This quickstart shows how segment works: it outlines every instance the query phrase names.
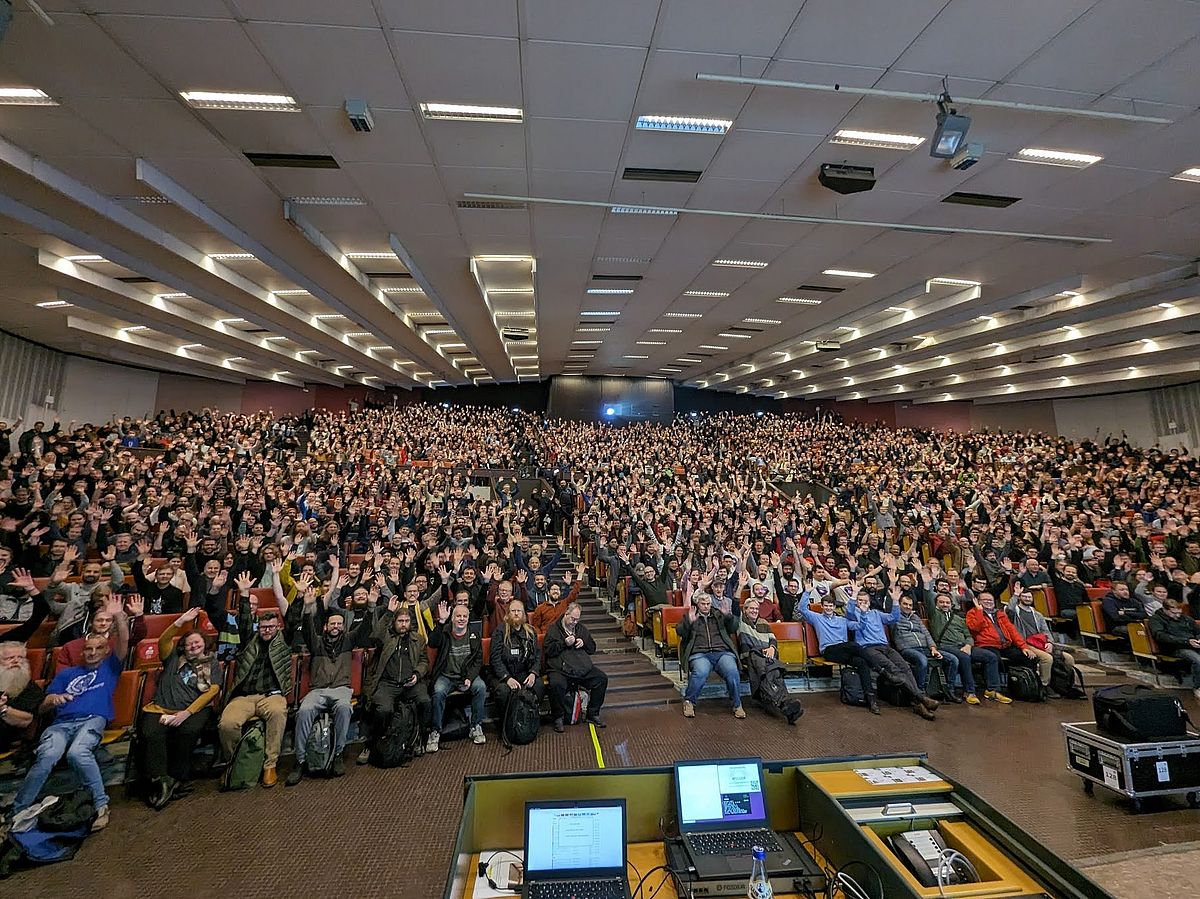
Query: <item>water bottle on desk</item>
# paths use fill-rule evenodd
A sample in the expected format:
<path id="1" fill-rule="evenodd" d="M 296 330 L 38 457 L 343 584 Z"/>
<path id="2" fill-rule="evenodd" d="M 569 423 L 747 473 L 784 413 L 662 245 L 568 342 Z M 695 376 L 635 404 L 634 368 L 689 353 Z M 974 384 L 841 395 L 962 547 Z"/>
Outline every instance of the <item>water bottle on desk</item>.
<path id="1" fill-rule="evenodd" d="M 747 887 L 747 899 L 773 899 L 773 890 L 766 871 L 765 862 L 766 850 L 762 847 L 756 846 L 752 847 L 753 860 L 752 872 Z"/>

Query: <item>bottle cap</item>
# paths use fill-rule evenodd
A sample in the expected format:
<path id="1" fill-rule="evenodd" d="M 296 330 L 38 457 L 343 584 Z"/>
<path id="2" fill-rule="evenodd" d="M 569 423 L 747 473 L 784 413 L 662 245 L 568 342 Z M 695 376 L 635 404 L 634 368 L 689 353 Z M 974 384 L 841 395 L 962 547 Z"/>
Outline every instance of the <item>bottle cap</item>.
<path id="1" fill-rule="evenodd" d="M 764 847 L 758 846 L 754 846 L 752 849 L 754 859 L 759 860 L 765 860 L 766 851 Z"/>

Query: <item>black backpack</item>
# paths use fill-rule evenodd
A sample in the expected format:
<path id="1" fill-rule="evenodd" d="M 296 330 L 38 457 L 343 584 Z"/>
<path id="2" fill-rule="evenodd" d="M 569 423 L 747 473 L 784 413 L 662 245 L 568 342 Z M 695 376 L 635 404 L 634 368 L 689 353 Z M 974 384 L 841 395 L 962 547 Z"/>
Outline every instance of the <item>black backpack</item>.
<path id="1" fill-rule="evenodd" d="M 421 729 L 415 703 L 403 702 L 392 712 L 382 735 L 371 749 L 370 763 L 380 768 L 393 768 L 405 765 L 420 753 L 421 741 Z"/>
<path id="2" fill-rule="evenodd" d="M 540 727 L 540 711 L 535 693 L 522 689 L 511 692 L 505 708 L 501 731 L 504 745 L 510 749 L 515 745 L 527 745 L 535 739 Z"/>
<path id="3" fill-rule="evenodd" d="M 1073 668 L 1069 667 L 1061 656 L 1056 654 L 1053 659 L 1049 688 L 1062 697 L 1070 699 L 1086 699 L 1086 686 L 1082 674 L 1077 667 Z"/>
<path id="4" fill-rule="evenodd" d="M 1032 702 L 1042 702 L 1046 698 L 1045 689 L 1041 683 L 1037 673 L 1033 668 L 1020 665 L 1009 665 L 1007 675 L 1007 692 L 1010 698 L 1021 701 Z"/>
<path id="5" fill-rule="evenodd" d="M 310 774 L 327 772 L 331 767 L 334 755 L 333 748 L 333 715 L 328 712 L 322 712 L 315 720 L 310 731 L 305 753 L 305 759 L 297 759 L 297 764 L 303 763 Z"/>
<path id="6" fill-rule="evenodd" d="M 857 672 L 853 669 L 849 669 L 843 665 L 840 669 L 840 701 L 847 705 L 865 707 L 867 703 Z"/>

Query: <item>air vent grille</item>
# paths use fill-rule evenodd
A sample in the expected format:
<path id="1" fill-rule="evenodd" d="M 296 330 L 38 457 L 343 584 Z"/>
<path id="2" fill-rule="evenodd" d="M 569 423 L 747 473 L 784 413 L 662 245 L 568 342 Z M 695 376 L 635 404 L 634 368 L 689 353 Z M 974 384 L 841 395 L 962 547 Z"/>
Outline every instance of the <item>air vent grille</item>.
<path id="1" fill-rule="evenodd" d="M 246 157 L 254 166 L 262 167 L 337 169 L 341 167 L 332 156 L 321 154 L 260 153 L 252 152 L 244 152 Z"/>
<path id="2" fill-rule="evenodd" d="M 506 201 L 466 200 L 460 200 L 455 203 L 458 209 L 476 209 L 493 210 L 514 211 L 525 210 L 528 208 L 526 202 Z"/>
<path id="3" fill-rule="evenodd" d="M 696 183 L 700 178 L 703 171 L 695 170 L 684 170 L 632 167 L 625 167 L 622 176 L 624 180 L 683 183 Z"/>
<path id="4" fill-rule="evenodd" d="M 1005 208 L 1019 202 L 1021 198 L 977 193 L 963 192 L 959 191 L 951 194 L 944 198 L 941 202 L 992 208 Z"/>

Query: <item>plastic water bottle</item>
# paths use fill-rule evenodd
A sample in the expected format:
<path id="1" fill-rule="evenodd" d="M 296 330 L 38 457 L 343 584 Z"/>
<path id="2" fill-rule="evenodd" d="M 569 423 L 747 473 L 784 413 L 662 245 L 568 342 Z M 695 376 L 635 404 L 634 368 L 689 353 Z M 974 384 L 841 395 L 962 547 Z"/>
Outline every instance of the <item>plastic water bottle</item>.
<path id="1" fill-rule="evenodd" d="M 753 861 L 752 871 L 747 888 L 747 899 L 773 899 L 773 890 L 765 869 L 765 860 L 766 852 L 764 848 L 759 846 L 752 847 Z"/>

